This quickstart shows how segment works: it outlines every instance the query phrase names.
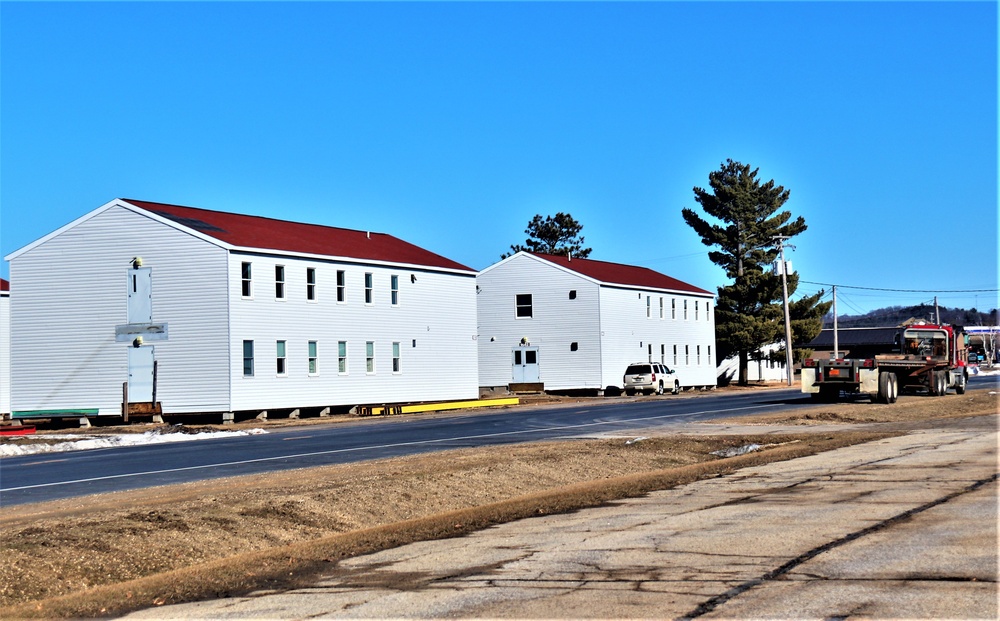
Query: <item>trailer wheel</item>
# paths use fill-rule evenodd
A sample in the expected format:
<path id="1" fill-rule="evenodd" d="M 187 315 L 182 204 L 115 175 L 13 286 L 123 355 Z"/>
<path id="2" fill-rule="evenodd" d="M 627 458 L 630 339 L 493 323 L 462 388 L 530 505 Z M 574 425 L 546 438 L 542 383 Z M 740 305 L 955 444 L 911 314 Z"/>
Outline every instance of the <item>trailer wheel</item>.
<path id="1" fill-rule="evenodd" d="M 891 404 L 896 402 L 898 398 L 899 387 L 898 383 L 898 379 L 895 373 L 890 373 L 889 376 L 890 383 L 889 402 Z"/>
<path id="2" fill-rule="evenodd" d="M 956 394 L 961 395 L 966 392 L 966 388 L 967 380 L 964 372 L 959 374 L 955 388 Z"/>
<path id="3" fill-rule="evenodd" d="M 878 374 L 878 383 L 876 397 L 874 400 L 878 403 L 885 404 L 890 404 L 892 385 L 891 387 L 890 373 L 883 371 Z"/>
<path id="4" fill-rule="evenodd" d="M 935 394 L 938 396 L 945 396 L 947 393 L 947 377 L 945 373 L 938 370 L 935 374 L 935 381 L 937 389 Z"/>

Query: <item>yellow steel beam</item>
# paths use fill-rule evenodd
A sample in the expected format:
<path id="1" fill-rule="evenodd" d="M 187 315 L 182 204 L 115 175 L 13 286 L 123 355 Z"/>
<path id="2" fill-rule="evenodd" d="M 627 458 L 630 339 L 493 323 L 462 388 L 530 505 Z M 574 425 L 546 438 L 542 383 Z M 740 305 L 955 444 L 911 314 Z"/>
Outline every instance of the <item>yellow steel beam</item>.
<path id="1" fill-rule="evenodd" d="M 401 406 L 380 406 L 371 408 L 371 415 L 381 415 L 425 412 L 484 407 L 493 407 L 513 405 L 519 405 L 519 398 L 505 398 L 449 402 L 405 405 Z"/>

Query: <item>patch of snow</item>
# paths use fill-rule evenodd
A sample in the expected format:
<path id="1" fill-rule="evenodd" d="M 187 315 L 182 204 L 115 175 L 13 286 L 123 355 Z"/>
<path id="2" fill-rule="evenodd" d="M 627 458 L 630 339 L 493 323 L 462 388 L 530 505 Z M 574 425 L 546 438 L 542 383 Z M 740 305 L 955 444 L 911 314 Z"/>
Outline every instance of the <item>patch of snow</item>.
<path id="1" fill-rule="evenodd" d="M 110 436 L 88 437 L 77 434 L 64 434 L 45 436 L 46 439 L 67 440 L 50 444 L 34 443 L 23 445 L 12 443 L 0 445 L 0 457 L 4 457 L 46 453 L 146 445 L 254 435 L 264 434 L 268 432 L 259 428 L 239 431 L 220 431 L 192 433 L 163 433 L 158 430 L 149 431 L 139 434 L 122 434 Z M 40 436 L 28 436 L 36 439 Z"/>
<path id="2" fill-rule="evenodd" d="M 644 436 L 642 437 L 638 437 L 630 439 L 625 442 L 626 445 L 629 445 L 637 443 L 644 440 L 648 439 L 649 438 Z"/>
<path id="3" fill-rule="evenodd" d="M 757 444 L 748 444 L 743 446 L 719 450 L 711 452 L 712 455 L 723 457 L 733 457 L 746 454 L 752 452 L 762 449 L 764 446 Z"/>

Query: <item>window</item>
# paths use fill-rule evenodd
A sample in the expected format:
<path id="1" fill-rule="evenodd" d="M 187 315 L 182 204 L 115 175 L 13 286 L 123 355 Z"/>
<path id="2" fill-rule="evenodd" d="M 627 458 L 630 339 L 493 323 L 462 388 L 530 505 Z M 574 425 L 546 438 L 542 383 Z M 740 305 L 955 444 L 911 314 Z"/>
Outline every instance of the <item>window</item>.
<path id="1" fill-rule="evenodd" d="M 671 302 L 671 319 L 676 319 L 676 299 L 672 297 Z"/>
<path id="2" fill-rule="evenodd" d="M 308 374 L 313 375 L 318 374 L 318 345 L 317 341 L 308 341 Z"/>
<path id="3" fill-rule="evenodd" d="M 700 345 L 696 345 L 696 364 L 700 365 L 701 363 L 701 352 Z M 696 304 L 697 306 L 697 301 Z"/>
<path id="4" fill-rule="evenodd" d="M 278 340 L 276 343 L 276 373 L 280 376 L 286 375 L 286 341 L 282 340 Z"/>
<path id="5" fill-rule="evenodd" d="M 686 320 L 688 319 L 688 301 L 684 299 L 683 304 L 683 319 Z"/>
<path id="6" fill-rule="evenodd" d="M 364 277 L 365 289 L 365 304 L 373 304 L 373 273 L 365 273 Z"/>
<path id="7" fill-rule="evenodd" d="M 689 345 L 685 345 L 685 365 L 689 365 L 690 364 L 689 359 Z"/>
<path id="8" fill-rule="evenodd" d="M 276 299 L 284 299 L 285 295 L 285 271 L 284 266 L 278 264 L 275 268 L 275 295 Z"/>
<path id="9" fill-rule="evenodd" d="M 244 377 L 254 377 L 254 344 L 253 340 L 243 340 L 243 373 Z"/>
<path id="10" fill-rule="evenodd" d="M 678 363 L 678 349 L 677 345 L 673 345 L 673 364 L 676 366 Z"/>
<path id="11" fill-rule="evenodd" d="M 338 373 L 343 374 L 347 374 L 347 341 L 338 341 Z"/>
<path id="12" fill-rule="evenodd" d="M 651 362 L 653 361 L 653 352 L 652 345 L 651 343 L 647 345 L 647 353 L 648 361 Z"/>
<path id="13" fill-rule="evenodd" d="M 250 262 L 243 262 L 241 266 L 242 296 L 244 298 L 252 298 L 252 268 Z"/>
<path id="14" fill-rule="evenodd" d="M 316 272 L 315 268 L 306 268 L 306 278 L 307 288 L 306 292 L 307 296 L 307 300 L 312 301 L 316 300 Z"/>
<path id="15" fill-rule="evenodd" d="M 399 287 L 399 282 L 398 275 L 390 275 L 391 289 L 391 304 L 394 306 L 398 305 Z"/>
<path id="16" fill-rule="evenodd" d="M 699 302 L 695 300 L 695 304 L 694 308 L 695 312 L 694 319 L 697 320 L 699 319 Z"/>
<path id="17" fill-rule="evenodd" d="M 337 302 L 342 303 L 346 301 L 346 276 L 345 271 L 341 270 L 337 270 Z"/>
<path id="18" fill-rule="evenodd" d="M 666 364 L 666 355 L 665 344 L 661 344 L 660 353 L 660 360 L 661 364 Z"/>
<path id="19" fill-rule="evenodd" d="M 711 345 L 707 345 L 707 362 L 710 366 L 711 365 L 713 364 L 711 348 Z"/>
<path id="20" fill-rule="evenodd" d="M 664 298 L 660 296 L 659 301 L 659 319 L 664 319 Z"/>
<path id="21" fill-rule="evenodd" d="M 577 294 L 576 290 L 570 290 L 568 296 L 570 300 L 575 300 L 577 296 Z"/>
<path id="22" fill-rule="evenodd" d="M 705 308 L 706 307 L 705 313 L 706 315 L 706 320 L 710 320 L 710 302 L 706 302 Z"/>
<path id="23" fill-rule="evenodd" d="M 516 294 L 516 318 L 530 318 L 533 316 L 532 301 L 532 294 Z"/>
<path id="24" fill-rule="evenodd" d="M 366 373 L 371 374 L 375 374 L 375 365 L 374 342 L 370 341 L 366 341 Z"/>
<path id="25" fill-rule="evenodd" d="M 401 373 L 400 347 L 400 342 L 392 342 L 392 373 Z"/>
<path id="26" fill-rule="evenodd" d="M 651 296 L 647 295 L 646 298 L 646 316 L 647 318 L 651 318 Z"/>

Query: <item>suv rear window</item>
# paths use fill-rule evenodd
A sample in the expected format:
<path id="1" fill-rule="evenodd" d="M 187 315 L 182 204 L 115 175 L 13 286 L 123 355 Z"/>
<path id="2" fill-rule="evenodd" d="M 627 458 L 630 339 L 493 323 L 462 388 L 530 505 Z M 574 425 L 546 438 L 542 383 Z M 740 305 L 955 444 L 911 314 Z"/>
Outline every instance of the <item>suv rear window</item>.
<path id="1" fill-rule="evenodd" d="M 626 369 L 626 374 L 646 374 L 651 373 L 650 365 L 631 365 Z"/>

